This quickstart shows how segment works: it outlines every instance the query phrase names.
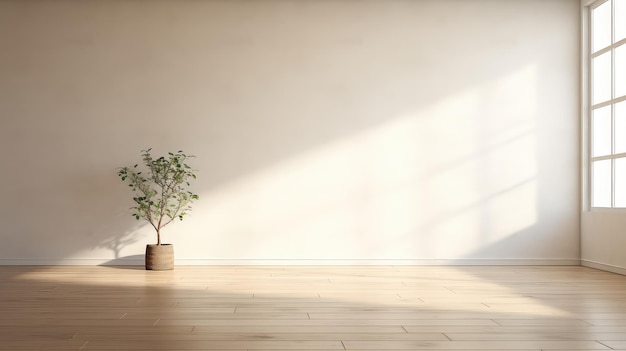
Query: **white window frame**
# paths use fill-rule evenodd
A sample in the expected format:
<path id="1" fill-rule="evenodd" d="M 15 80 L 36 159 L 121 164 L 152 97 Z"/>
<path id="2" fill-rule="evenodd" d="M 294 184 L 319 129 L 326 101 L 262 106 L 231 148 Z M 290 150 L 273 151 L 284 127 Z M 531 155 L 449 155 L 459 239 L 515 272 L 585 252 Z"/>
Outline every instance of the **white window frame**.
<path id="1" fill-rule="evenodd" d="M 583 131 L 582 139 L 583 171 L 582 175 L 583 181 L 583 202 L 585 210 L 614 210 L 625 211 L 626 207 L 615 207 L 615 160 L 626 157 L 626 152 L 615 154 L 615 105 L 626 100 L 626 96 L 615 97 L 615 49 L 623 45 L 626 46 L 626 37 L 614 43 L 615 31 L 612 25 L 611 32 L 611 45 L 592 53 L 592 10 L 610 0 L 581 0 L 582 8 L 582 16 L 581 20 L 582 28 L 581 54 L 582 72 L 581 109 L 582 113 Z M 592 59 L 608 52 L 611 52 L 611 98 L 607 101 L 592 105 L 593 87 L 593 74 Z M 606 106 L 611 106 L 611 151 L 610 155 L 593 156 L 593 123 L 592 119 L 593 111 Z M 611 160 L 611 182 L 610 186 L 611 196 L 609 207 L 593 206 L 594 191 L 593 186 L 594 182 L 592 169 L 594 161 Z M 615 22 L 615 2 L 612 0 L 611 18 Z"/>

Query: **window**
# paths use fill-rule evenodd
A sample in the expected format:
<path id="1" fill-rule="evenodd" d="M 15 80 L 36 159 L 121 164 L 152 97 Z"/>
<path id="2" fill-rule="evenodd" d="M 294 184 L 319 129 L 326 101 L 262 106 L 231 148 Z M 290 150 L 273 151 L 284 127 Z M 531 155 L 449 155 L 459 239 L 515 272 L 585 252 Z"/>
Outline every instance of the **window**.
<path id="1" fill-rule="evenodd" d="M 592 4 L 589 11 L 590 35 L 589 55 L 590 85 L 589 93 L 590 149 L 590 174 L 591 208 L 626 208 L 626 0 L 601 0 Z"/>

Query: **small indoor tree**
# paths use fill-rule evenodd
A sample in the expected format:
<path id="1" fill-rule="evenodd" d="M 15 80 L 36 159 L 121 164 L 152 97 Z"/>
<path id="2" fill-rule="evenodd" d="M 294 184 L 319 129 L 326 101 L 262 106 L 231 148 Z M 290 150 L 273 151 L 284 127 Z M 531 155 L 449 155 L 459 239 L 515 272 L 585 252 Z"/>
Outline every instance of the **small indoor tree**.
<path id="1" fill-rule="evenodd" d="M 136 164 L 131 167 L 122 167 L 118 173 L 122 181 L 129 181 L 128 185 L 136 195 L 133 199 L 135 203 L 132 214 L 137 220 L 144 219 L 155 229 L 157 236 L 156 250 L 161 250 L 161 230 L 176 219 L 183 220 L 184 216 L 191 210 L 191 203 L 200 197 L 188 190 L 191 180 L 196 178 L 195 171 L 187 164 L 188 160 L 195 156 L 187 155 L 181 150 L 174 153 L 170 152 L 167 156 L 152 158 L 151 149 L 142 150 L 144 171 Z M 146 253 L 146 268 L 153 269 L 148 267 L 149 250 L 152 245 L 148 245 Z M 173 247 L 171 253 L 171 263 L 173 267 Z"/>

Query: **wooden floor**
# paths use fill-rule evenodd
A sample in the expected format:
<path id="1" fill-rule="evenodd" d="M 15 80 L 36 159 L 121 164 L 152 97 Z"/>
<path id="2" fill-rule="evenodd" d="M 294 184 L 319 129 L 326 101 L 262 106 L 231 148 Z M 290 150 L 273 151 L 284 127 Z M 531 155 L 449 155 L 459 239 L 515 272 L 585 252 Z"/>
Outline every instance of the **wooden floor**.
<path id="1" fill-rule="evenodd" d="M 403 267 L 378 266 L 346 267 L 258 267 L 212 266 L 176 267 L 175 271 L 147 272 L 138 267 L 22 267 L 0 266 L 0 350 L 372 350 L 626 350 L 626 277 L 582 267 Z"/>

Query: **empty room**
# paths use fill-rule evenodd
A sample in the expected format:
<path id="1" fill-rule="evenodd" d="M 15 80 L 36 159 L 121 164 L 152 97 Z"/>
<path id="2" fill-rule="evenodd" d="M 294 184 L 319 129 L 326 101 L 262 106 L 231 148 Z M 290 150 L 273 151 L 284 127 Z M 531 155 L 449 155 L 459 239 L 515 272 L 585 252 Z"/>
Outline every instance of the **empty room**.
<path id="1" fill-rule="evenodd" d="M 0 223 L 0 350 L 492 350 L 626 350 L 626 0 L 0 0 Z"/>

